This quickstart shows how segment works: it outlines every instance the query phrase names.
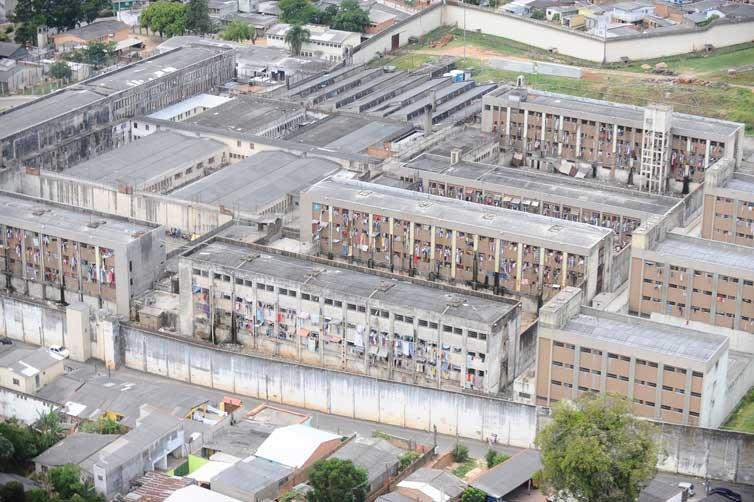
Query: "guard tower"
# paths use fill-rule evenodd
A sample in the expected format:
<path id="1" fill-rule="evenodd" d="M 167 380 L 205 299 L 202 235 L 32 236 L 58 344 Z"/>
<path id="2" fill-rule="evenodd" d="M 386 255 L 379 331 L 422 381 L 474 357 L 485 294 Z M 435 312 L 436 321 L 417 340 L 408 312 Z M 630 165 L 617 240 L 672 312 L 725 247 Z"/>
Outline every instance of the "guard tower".
<path id="1" fill-rule="evenodd" d="M 667 183 L 669 171 L 671 130 L 672 120 L 672 107 L 653 104 L 646 108 L 644 113 L 642 147 L 640 173 L 643 177 L 642 188 L 652 193 L 664 193 L 667 189 Z"/>

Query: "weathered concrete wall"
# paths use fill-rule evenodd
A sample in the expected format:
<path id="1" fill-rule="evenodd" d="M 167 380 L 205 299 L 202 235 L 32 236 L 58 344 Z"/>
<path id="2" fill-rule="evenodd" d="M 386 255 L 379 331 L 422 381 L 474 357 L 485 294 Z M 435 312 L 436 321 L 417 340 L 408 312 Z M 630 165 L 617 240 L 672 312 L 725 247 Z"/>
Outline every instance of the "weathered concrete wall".
<path id="1" fill-rule="evenodd" d="M 754 31 L 754 21 L 736 23 L 721 20 L 706 28 L 692 28 L 660 33 L 653 36 L 643 35 L 605 39 L 541 21 L 450 1 L 444 4 L 440 3 L 387 29 L 361 45 L 353 58 L 354 64 L 365 63 L 381 53 L 389 52 L 392 46 L 393 36 L 398 35 L 400 46 L 406 45 L 410 36 L 419 37 L 441 26 L 455 26 L 507 38 L 546 50 L 554 49 L 561 54 L 598 63 L 620 62 L 623 56 L 633 60 L 656 58 L 702 50 L 707 43 L 719 47 L 750 42 Z"/>
<path id="2" fill-rule="evenodd" d="M 421 387 L 238 354 L 124 326 L 121 331 L 127 367 L 195 384 L 262 399 L 352 418 L 429 431 L 436 425 L 439 433 L 483 440 L 495 432 L 503 443 L 524 447 L 532 446 L 536 427 L 536 407 L 507 401 Z"/>
<path id="3" fill-rule="evenodd" d="M 529 61 L 501 58 L 490 58 L 489 62 L 491 66 L 497 69 L 508 71 L 512 71 L 525 73 L 558 76 L 580 79 L 582 75 L 582 69 L 578 67 L 553 63 L 534 61 Z"/>
<path id="4" fill-rule="evenodd" d="M 66 322 L 64 310 L 53 309 L 32 301 L 27 301 L 5 296 L 0 296 L 0 336 L 6 336 L 12 339 L 29 343 L 36 345 L 49 346 L 54 344 L 65 345 L 65 330 Z"/>
<path id="5" fill-rule="evenodd" d="M 658 466 L 660 470 L 692 476 L 704 477 L 753 485 L 754 481 L 754 435 L 727 431 L 666 424 L 660 424 L 657 439 L 665 455 L 664 460 Z"/>
<path id="6" fill-rule="evenodd" d="M 0 387 L 0 417 L 14 417 L 28 424 L 35 422 L 41 414 L 48 412 L 59 407 L 54 404 L 31 395 L 26 394 L 2 387 Z"/>

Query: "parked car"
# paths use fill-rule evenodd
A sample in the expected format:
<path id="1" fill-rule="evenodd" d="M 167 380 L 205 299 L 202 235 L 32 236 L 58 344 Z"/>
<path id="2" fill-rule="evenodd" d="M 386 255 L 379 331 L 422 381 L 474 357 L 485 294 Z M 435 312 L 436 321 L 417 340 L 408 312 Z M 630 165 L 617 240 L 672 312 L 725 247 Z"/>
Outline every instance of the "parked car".
<path id="1" fill-rule="evenodd" d="M 709 491 L 709 495 L 716 494 L 720 495 L 731 501 L 736 502 L 742 502 L 742 496 L 736 492 L 733 491 L 727 488 L 719 487 L 718 488 L 714 488 Z"/>
<path id="2" fill-rule="evenodd" d="M 695 495 L 694 484 L 686 482 L 680 482 L 677 486 L 681 489 L 685 491 L 688 497 L 692 497 Z"/>
<path id="3" fill-rule="evenodd" d="M 67 358 L 71 355 L 70 354 L 69 350 L 64 347 L 60 345 L 53 345 L 48 348 L 50 353 L 57 355 L 63 358 Z"/>
<path id="4" fill-rule="evenodd" d="M 0 337 L 0 344 L 5 345 L 11 345 L 13 342 L 10 338 L 6 337 Z"/>

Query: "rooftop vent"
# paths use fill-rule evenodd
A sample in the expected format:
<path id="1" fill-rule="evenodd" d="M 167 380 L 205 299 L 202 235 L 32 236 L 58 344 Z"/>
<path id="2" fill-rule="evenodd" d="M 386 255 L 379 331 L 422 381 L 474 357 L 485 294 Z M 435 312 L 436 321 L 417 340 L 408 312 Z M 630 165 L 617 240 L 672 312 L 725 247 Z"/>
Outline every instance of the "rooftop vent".
<path id="1" fill-rule="evenodd" d="M 563 228 L 562 226 L 558 225 L 552 225 L 548 230 L 549 232 L 556 233 L 560 232 Z"/>
<path id="2" fill-rule="evenodd" d="M 31 213 L 35 216 L 41 216 L 50 211 L 49 209 L 38 209 L 40 210 L 35 210 Z"/>
<path id="3" fill-rule="evenodd" d="M 87 227 L 95 229 L 102 225 L 106 224 L 106 221 L 102 220 L 104 221 L 95 221 L 91 222 L 86 225 Z"/>
<path id="4" fill-rule="evenodd" d="M 386 292 L 387 291 L 394 286 L 394 283 L 388 281 L 382 280 L 381 279 L 376 289 L 382 292 Z"/>
<path id="5" fill-rule="evenodd" d="M 427 200 L 420 200 L 418 204 L 420 208 L 426 208 L 430 206 L 431 204 L 431 202 Z"/>
<path id="6" fill-rule="evenodd" d="M 448 297 L 447 304 L 450 307 L 459 308 L 463 306 L 464 305 L 464 301 L 461 297 L 453 295 L 449 295 Z"/>
<path id="7" fill-rule="evenodd" d="M 484 213 L 483 215 L 483 219 L 486 220 L 493 220 L 495 216 L 491 213 Z"/>
<path id="8" fill-rule="evenodd" d="M 358 195 L 364 197 L 371 195 L 374 192 L 367 190 L 362 190 L 358 192 Z"/>

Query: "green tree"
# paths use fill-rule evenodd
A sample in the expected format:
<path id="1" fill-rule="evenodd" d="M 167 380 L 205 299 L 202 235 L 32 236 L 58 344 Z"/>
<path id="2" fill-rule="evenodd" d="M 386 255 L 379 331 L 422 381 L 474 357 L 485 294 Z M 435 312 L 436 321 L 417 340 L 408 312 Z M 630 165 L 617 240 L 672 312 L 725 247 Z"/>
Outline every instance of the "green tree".
<path id="1" fill-rule="evenodd" d="M 98 68 L 106 66 L 112 62 L 115 54 L 116 42 L 102 42 L 97 41 L 88 43 L 86 47 L 65 54 L 64 58 L 71 61 L 88 64 Z"/>
<path id="2" fill-rule="evenodd" d="M 16 481 L 11 481 L 0 487 L 0 502 L 25 502 L 26 498 L 24 488 L 22 484 Z"/>
<path id="3" fill-rule="evenodd" d="M 314 15 L 312 22 L 315 24 L 330 26 L 333 22 L 333 21 L 339 10 L 337 5 L 330 4 L 323 10 L 318 10 Z"/>
<path id="4" fill-rule="evenodd" d="M 537 20 L 544 20 L 546 16 L 544 12 L 540 10 L 536 10 L 531 14 L 531 18 Z"/>
<path id="5" fill-rule="evenodd" d="M 293 56 L 298 56 L 300 55 L 303 44 L 309 41 L 311 36 L 310 31 L 299 25 L 294 25 L 290 27 L 285 36 L 285 41 L 289 46 Z"/>
<path id="6" fill-rule="evenodd" d="M 186 6 L 185 17 L 186 18 L 185 25 L 188 31 L 199 34 L 204 34 L 210 32 L 212 28 L 212 23 L 209 15 L 208 4 L 208 0 L 189 0 Z"/>
<path id="7" fill-rule="evenodd" d="M 38 447 L 39 451 L 43 451 L 51 447 L 64 437 L 64 432 L 60 422 L 60 414 L 55 410 L 51 410 L 47 412 L 40 412 L 38 418 L 33 427 L 37 433 Z"/>
<path id="8" fill-rule="evenodd" d="M 509 456 L 495 451 L 490 448 L 485 456 L 486 463 L 489 470 L 490 469 L 495 466 L 507 460 Z"/>
<path id="9" fill-rule="evenodd" d="M 219 36 L 224 40 L 241 42 L 247 40 L 256 40 L 256 29 L 243 21 L 232 21 L 227 27 Z"/>
<path id="10" fill-rule="evenodd" d="M 314 464 L 309 476 L 309 483 L 312 489 L 307 495 L 307 502 L 365 502 L 368 489 L 368 482 L 367 471 L 360 467 L 355 466 L 352 461 L 334 458 L 321 460 Z"/>
<path id="11" fill-rule="evenodd" d="M 7 466 L 13 462 L 15 450 L 13 443 L 5 437 L 0 435 L 0 470 L 5 470 Z"/>
<path id="12" fill-rule="evenodd" d="M 58 79 L 62 79 L 66 80 L 70 79 L 72 75 L 72 71 L 68 64 L 62 61 L 54 63 L 50 66 L 50 74 L 53 78 Z"/>
<path id="13" fill-rule="evenodd" d="M 654 476 L 659 454 L 653 438 L 653 426 L 648 422 L 632 416 L 632 404 L 623 398 L 587 395 L 575 402 L 562 402 L 555 408 L 551 422 L 537 435 L 536 444 L 541 450 L 543 469 L 543 481 L 553 489 L 585 502 L 623 502 L 636 500 L 643 488 Z"/>
<path id="14" fill-rule="evenodd" d="M 317 10 L 311 2 L 310 0 L 280 0 L 278 4 L 281 12 L 280 17 L 281 21 L 289 24 L 300 25 L 309 23 L 313 20 Z"/>
<path id="15" fill-rule="evenodd" d="M 452 451 L 452 453 L 455 462 L 460 463 L 466 462 L 469 458 L 469 451 L 467 447 L 457 442 Z"/>
<path id="16" fill-rule="evenodd" d="M 186 7 L 184 3 L 161 0 L 150 4 L 142 11 L 140 18 L 140 25 L 160 34 L 161 37 L 171 37 L 184 34 L 186 30 Z"/>
<path id="17" fill-rule="evenodd" d="M 462 494 L 461 498 L 461 502 L 486 502 L 486 494 L 482 491 L 476 488 L 472 487 L 468 487 Z"/>
<path id="18" fill-rule="evenodd" d="M 40 452 L 36 435 L 31 428 L 14 418 L 12 418 L 4 422 L 0 422 L 0 435 L 9 441 L 13 446 L 12 471 L 20 472 L 24 472 L 30 460 Z"/>
<path id="19" fill-rule="evenodd" d="M 106 0 L 83 0 L 81 11 L 81 15 L 82 19 L 88 23 L 93 22 L 100 14 L 100 12 L 108 8 L 111 4 Z"/>
<path id="20" fill-rule="evenodd" d="M 409 451 L 404 453 L 399 456 L 399 470 L 402 471 L 406 469 L 414 463 L 420 456 L 419 452 L 413 451 Z"/>
<path id="21" fill-rule="evenodd" d="M 363 32 L 368 25 L 370 21 L 368 13 L 358 5 L 357 0 L 343 0 L 338 11 L 333 20 L 331 27 L 340 30 L 356 32 Z"/>
<path id="22" fill-rule="evenodd" d="M 35 2 L 32 0 L 18 0 L 10 20 L 17 24 L 14 35 L 14 39 L 17 43 L 24 44 L 30 43 L 36 45 L 36 31 L 38 26 L 46 23 L 46 16 L 42 16 L 35 8 Z"/>

